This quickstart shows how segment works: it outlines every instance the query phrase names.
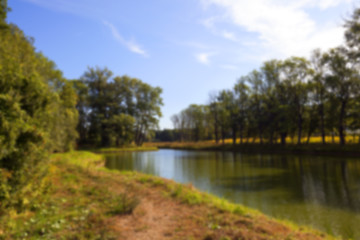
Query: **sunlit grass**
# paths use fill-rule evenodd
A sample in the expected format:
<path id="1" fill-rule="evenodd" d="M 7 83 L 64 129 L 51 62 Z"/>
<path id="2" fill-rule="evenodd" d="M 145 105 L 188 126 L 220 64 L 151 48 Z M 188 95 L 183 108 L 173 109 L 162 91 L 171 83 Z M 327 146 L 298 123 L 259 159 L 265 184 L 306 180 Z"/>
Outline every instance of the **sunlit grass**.
<path id="1" fill-rule="evenodd" d="M 83 149 L 86 150 L 99 153 L 111 153 L 122 152 L 141 151 L 156 151 L 159 149 L 155 146 L 129 146 L 125 147 L 115 147 L 103 148 L 99 148 Z"/>

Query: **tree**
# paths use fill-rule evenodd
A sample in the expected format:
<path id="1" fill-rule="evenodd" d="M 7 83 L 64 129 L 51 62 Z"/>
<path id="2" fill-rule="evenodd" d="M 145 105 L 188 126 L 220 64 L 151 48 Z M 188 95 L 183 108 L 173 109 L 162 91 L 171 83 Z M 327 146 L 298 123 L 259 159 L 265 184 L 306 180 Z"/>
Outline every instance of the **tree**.
<path id="1" fill-rule="evenodd" d="M 347 54 L 352 59 L 357 62 L 359 62 L 360 56 L 360 8 L 356 9 L 355 9 L 351 17 L 345 21 L 344 27 L 346 28 L 345 33 L 345 35 L 346 45 L 349 50 Z"/>
<path id="2" fill-rule="evenodd" d="M 265 89 L 263 80 L 263 76 L 261 72 L 254 70 L 246 77 L 246 81 L 251 85 L 249 96 L 249 118 L 252 118 L 249 122 L 254 124 L 260 139 L 260 144 L 264 143 L 263 142 L 263 137 L 264 129 L 266 124 L 264 113 L 265 113 L 264 104 L 264 93 Z"/>
<path id="3" fill-rule="evenodd" d="M 5 23 L 7 16 L 7 12 L 11 9 L 9 9 L 7 4 L 7 0 L 0 0 L 0 29 L 3 28 L 7 27 L 6 22 Z"/>
<path id="4" fill-rule="evenodd" d="M 88 93 L 88 89 L 87 85 L 83 82 L 79 80 L 73 80 L 72 82 L 76 95 L 77 95 L 76 108 L 78 112 L 78 121 L 77 128 L 76 128 L 79 135 L 78 144 L 82 145 L 86 144 L 89 139 L 88 135 L 89 129 L 89 105 L 88 98 L 89 100 Z"/>
<path id="5" fill-rule="evenodd" d="M 111 131 L 110 136 L 111 140 L 113 138 L 114 145 L 118 147 L 120 146 L 124 146 L 130 144 L 134 137 L 134 131 L 135 119 L 131 116 L 126 114 L 120 113 L 122 114 L 112 116 L 109 120 L 108 123 L 110 127 Z"/>
<path id="6" fill-rule="evenodd" d="M 325 121 L 325 104 L 327 100 L 327 96 L 328 96 L 326 83 L 325 72 L 326 72 L 325 67 L 325 60 L 322 52 L 318 49 L 313 51 L 311 61 L 312 77 L 310 81 L 310 98 L 313 104 L 317 109 L 317 111 L 313 111 L 313 113 L 319 116 L 320 126 L 320 130 L 323 144 L 326 144 Z"/>
<path id="7" fill-rule="evenodd" d="M 219 119 L 219 108 L 220 108 L 217 95 L 215 94 L 211 94 L 210 97 L 209 112 L 212 120 L 211 121 L 213 124 L 213 128 L 215 139 L 216 144 L 220 143 L 219 142 L 219 124 L 220 126 Z"/>
<path id="8" fill-rule="evenodd" d="M 75 86 L 79 95 L 79 100 L 77 105 L 80 115 L 79 128 L 81 142 L 104 146 L 122 145 L 134 141 L 136 145 L 141 145 L 147 136 L 151 135 L 153 129 L 157 128 L 158 119 L 161 115 L 160 105 L 162 105 L 161 92 L 161 88 L 156 87 L 154 88 L 138 79 L 127 77 L 129 76 L 114 77 L 111 71 L 106 68 L 100 68 L 90 68 L 84 74 L 80 81 L 75 82 Z"/>
<path id="9" fill-rule="evenodd" d="M 284 61 L 282 65 L 282 69 L 283 83 L 287 85 L 287 90 L 290 94 L 289 99 L 290 102 L 288 104 L 290 105 L 289 112 L 290 113 L 290 109 L 293 109 L 294 111 L 298 133 L 298 138 L 297 143 L 301 144 L 302 133 L 306 106 L 308 102 L 308 82 L 310 74 L 309 67 L 309 62 L 303 58 L 293 57 Z"/>
<path id="10" fill-rule="evenodd" d="M 281 61 L 275 60 L 271 60 L 263 63 L 261 70 L 263 76 L 264 82 L 263 86 L 264 86 L 263 94 L 264 98 L 264 121 L 266 122 L 266 126 L 265 130 L 268 136 L 270 145 L 274 142 L 274 139 L 276 131 L 281 131 L 279 128 L 283 128 L 281 124 L 282 122 L 287 123 L 286 118 L 287 116 L 282 113 L 288 109 L 281 109 L 282 107 L 279 102 L 279 94 L 281 89 L 280 80 Z M 287 131 L 282 131 L 281 135 L 282 143 L 285 144 L 286 139 Z M 282 117 L 279 115 L 285 115 Z"/>
<path id="11" fill-rule="evenodd" d="M 240 137 L 240 141 L 241 145 L 243 143 L 244 131 L 246 127 L 247 122 L 247 118 L 249 114 L 249 88 L 246 84 L 246 77 L 241 77 L 238 81 L 234 87 L 234 92 L 235 102 L 237 109 L 237 119 L 234 119 L 236 120 L 239 127 Z"/>
<path id="12" fill-rule="evenodd" d="M 88 89 L 88 99 L 89 107 L 91 110 L 89 113 L 89 120 L 90 124 L 89 129 L 89 138 L 92 143 L 100 143 L 101 146 L 108 146 L 110 143 L 109 134 L 109 130 L 106 123 L 109 118 L 109 111 L 108 104 L 112 101 L 111 91 L 108 82 L 113 75 L 111 71 L 106 68 L 102 69 L 98 67 L 94 68 L 88 68 L 88 71 L 84 73 L 81 79 L 82 82 L 87 85 Z"/>
<path id="13" fill-rule="evenodd" d="M 220 115 L 220 121 L 222 141 L 223 143 L 224 144 L 228 129 L 231 129 L 231 133 L 233 144 L 236 144 L 236 139 L 238 124 L 238 109 L 236 104 L 234 95 L 233 91 L 229 90 L 223 90 L 219 93 L 218 98 L 218 102 L 219 100 L 221 108 Z"/>
<path id="14" fill-rule="evenodd" d="M 332 49 L 324 55 L 324 59 L 326 66 L 327 70 L 326 77 L 327 85 L 329 88 L 329 97 L 333 105 L 333 110 L 337 112 L 338 120 L 337 127 L 339 134 L 340 140 L 340 144 L 343 145 L 345 144 L 345 137 L 346 121 L 349 101 L 357 97 L 359 90 L 359 74 L 353 66 L 354 65 L 350 58 L 346 49 L 341 47 L 337 47 L 339 48 Z"/>

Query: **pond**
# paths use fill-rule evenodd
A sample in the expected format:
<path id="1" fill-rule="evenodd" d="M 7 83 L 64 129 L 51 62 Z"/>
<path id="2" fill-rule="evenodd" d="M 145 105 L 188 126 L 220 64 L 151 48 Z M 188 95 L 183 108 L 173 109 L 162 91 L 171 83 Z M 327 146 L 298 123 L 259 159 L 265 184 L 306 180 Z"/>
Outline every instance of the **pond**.
<path id="1" fill-rule="evenodd" d="M 259 210 L 266 214 L 277 218 L 290 220 L 298 224 L 311 226 L 334 235 L 340 235 L 346 238 L 360 239 L 360 160 L 352 158 L 341 158 L 287 155 L 252 155 L 228 152 L 173 150 L 161 150 L 150 152 L 128 152 L 106 155 L 106 166 L 111 169 L 128 170 L 133 170 L 170 179 L 183 183 L 190 183 L 201 190 Z"/>

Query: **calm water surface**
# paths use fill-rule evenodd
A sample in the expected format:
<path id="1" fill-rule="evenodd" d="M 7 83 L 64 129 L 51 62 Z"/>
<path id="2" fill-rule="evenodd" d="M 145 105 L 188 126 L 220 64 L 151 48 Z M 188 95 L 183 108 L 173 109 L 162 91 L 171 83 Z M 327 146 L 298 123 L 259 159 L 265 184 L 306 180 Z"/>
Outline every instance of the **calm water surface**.
<path id="1" fill-rule="evenodd" d="M 117 154 L 107 155 L 107 167 L 112 169 L 127 170 L 134 170 L 170 179 L 183 183 L 191 183 L 199 189 L 247 206 L 258 209 L 266 214 L 283 219 L 287 219 L 303 225 L 309 225 L 332 234 L 354 239 L 360 239 L 360 159 L 351 159 L 307 156 L 277 155 L 246 155 L 238 153 L 224 152 L 213 152 L 174 150 L 160 150 L 156 152 L 128 152 Z"/>

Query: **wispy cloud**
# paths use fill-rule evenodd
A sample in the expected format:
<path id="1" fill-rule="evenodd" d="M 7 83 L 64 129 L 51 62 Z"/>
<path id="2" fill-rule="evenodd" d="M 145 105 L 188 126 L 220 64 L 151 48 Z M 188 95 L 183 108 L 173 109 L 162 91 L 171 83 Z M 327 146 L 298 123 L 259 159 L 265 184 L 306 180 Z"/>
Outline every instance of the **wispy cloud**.
<path id="1" fill-rule="evenodd" d="M 103 21 L 103 24 L 109 28 L 114 38 L 121 44 L 130 50 L 130 51 L 143 56 L 145 57 L 149 57 L 148 53 L 138 44 L 133 40 L 125 40 L 121 35 L 117 29 L 114 25 L 106 21 Z"/>
<path id="2" fill-rule="evenodd" d="M 234 32 L 231 32 L 227 30 L 221 30 L 216 27 L 216 22 L 223 21 L 225 20 L 224 17 L 214 16 L 216 17 L 211 17 L 200 21 L 200 23 L 210 30 L 214 35 L 220 36 L 226 39 L 237 42 L 238 40 Z"/>
<path id="3" fill-rule="evenodd" d="M 234 41 L 238 41 L 237 36 L 236 38 L 235 33 L 227 31 L 228 30 L 224 30 L 222 33 L 222 36 L 227 39 L 230 40 Z"/>
<path id="4" fill-rule="evenodd" d="M 208 52 L 206 53 L 201 53 L 195 54 L 195 57 L 198 62 L 205 65 L 209 65 L 210 63 L 210 57 L 216 54 L 212 52 Z"/>
<path id="5" fill-rule="evenodd" d="M 255 33 L 257 45 L 256 47 L 264 49 L 263 54 L 270 55 L 274 57 L 286 57 L 292 55 L 307 55 L 312 49 L 320 47 L 324 49 L 337 46 L 343 42 L 343 30 L 341 15 L 336 18 L 332 15 L 326 16 L 321 22 L 308 14 L 308 9 L 311 8 L 317 11 L 340 6 L 340 4 L 346 4 L 355 3 L 355 0 L 321 0 L 317 1 L 309 0 L 254 0 L 250 1 L 228 0 L 201 0 L 206 6 L 206 10 L 210 6 L 215 6 L 222 11 L 222 18 L 218 16 L 211 16 L 202 23 L 213 33 L 215 28 L 223 37 L 232 40 L 236 40 L 235 33 L 218 29 L 225 28 L 223 23 L 231 23 L 232 26 L 237 26 L 239 31 L 244 32 Z"/>

